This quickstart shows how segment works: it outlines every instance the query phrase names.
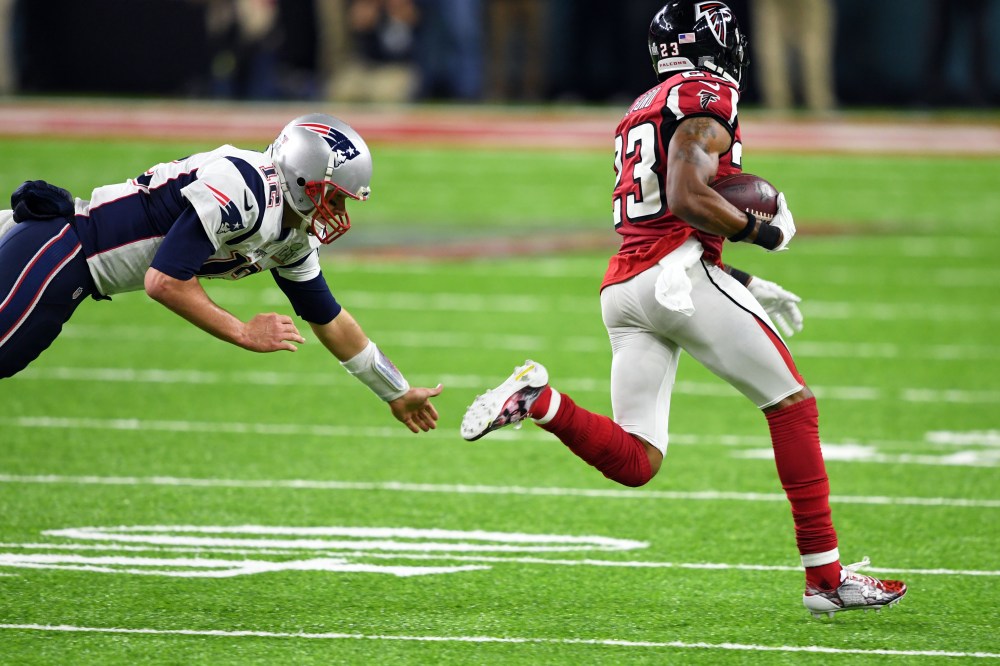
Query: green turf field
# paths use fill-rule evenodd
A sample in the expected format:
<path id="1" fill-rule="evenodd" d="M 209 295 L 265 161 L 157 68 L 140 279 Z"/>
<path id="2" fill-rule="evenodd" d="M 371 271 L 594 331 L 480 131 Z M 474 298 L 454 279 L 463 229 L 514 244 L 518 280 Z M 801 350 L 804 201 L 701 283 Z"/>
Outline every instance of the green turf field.
<path id="1" fill-rule="evenodd" d="M 806 328 L 788 342 L 818 398 L 836 522 L 846 563 L 870 555 L 875 574 L 905 578 L 910 593 L 894 610 L 815 621 L 801 606 L 802 583 L 789 511 L 775 473 L 765 421 L 750 403 L 688 358 L 682 362 L 672 408 L 672 445 L 659 475 L 643 489 L 629 490 L 609 482 L 533 424 L 464 443 L 457 429 L 467 403 L 528 357 L 546 363 L 555 386 L 589 408 L 610 413 L 607 387 L 610 360 L 596 290 L 615 240 L 610 223 L 611 154 L 376 147 L 372 200 L 351 210 L 355 229 L 324 256 L 332 291 L 416 385 L 445 384 L 438 431 L 413 436 L 312 339 L 295 354 L 254 355 L 208 337 L 139 293 L 84 304 L 54 346 L 24 373 L 0 385 L 0 663 L 711 664 L 995 663 L 1000 657 L 998 513 L 1000 509 L 1000 291 L 996 247 L 1000 231 L 1000 159 L 747 154 L 744 167 L 785 189 L 800 232 L 785 254 L 743 245 L 726 250 L 729 262 L 778 282 L 802 296 Z M 0 140 L 0 191 L 9 191 L 26 178 L 46 178 L 80 194 L 205 146 L 123 142 Z M 209 285 L 212 297 L 240 316 L 289 308 L 267 276 Z M 522 240 L 520 256 L 430 261 L 419 244 L 444 244 L 452 234 L 490 248 L 497 238 Z M 607 233 L 607 248 L 571 253 L 538 253 L 530 241 L 537 231 L 558 235 Z M 382 260 L 364 253 L 390 243 L 412 246 L 414 260 Z"/>

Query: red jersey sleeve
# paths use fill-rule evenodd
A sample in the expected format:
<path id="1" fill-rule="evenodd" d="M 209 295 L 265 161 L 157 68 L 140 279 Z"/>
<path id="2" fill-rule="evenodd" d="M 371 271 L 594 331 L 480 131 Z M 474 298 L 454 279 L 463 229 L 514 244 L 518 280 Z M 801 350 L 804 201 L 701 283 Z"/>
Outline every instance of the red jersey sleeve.
<path id="1" fill-rule="evenodd" d="M 738 87 L 727 80 L 702 70 L 693 70 L 675 75 L 637 98 L 616 129 L 615 152 L 616 179 L 612 207 L 615 230 L 622 237 L 619 251 L 611 260 L 602 286 L 623 281 L 650 267 L 692 235 L 696 235 L 705 249 L 705 259 L 714 263 L 721 263 L 722 237 L 697 230 L 673 214 L 666 197 L 666 176 L 669 143 L 679 123 L 689 117 L 708 116 L 720 122 L 730 134 L 730 148 L 720 156 L 716 178 L 740 172 L 742 150 L 737 112 L 739 97 Z"/>
<path id="2" fill-rule="evenodd" d="M 664 109 L 675 123 L 686 117 L 709 115 L 724 123 L 732 136 L 735 131 L 739 94 L 738 89 L 726 80 L 698 70 L 694 70 L 676 76 L 667 82 L 669 86 L 664 102 Z"/>

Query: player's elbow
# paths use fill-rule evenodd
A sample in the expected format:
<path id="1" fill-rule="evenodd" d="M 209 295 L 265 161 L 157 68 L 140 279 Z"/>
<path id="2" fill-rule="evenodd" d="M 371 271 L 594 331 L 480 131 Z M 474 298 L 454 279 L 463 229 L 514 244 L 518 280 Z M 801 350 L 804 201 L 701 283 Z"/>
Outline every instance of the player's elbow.
<path id="1" fill-rule="evenodd" d="M 704 210 L 697 196 L 687 189 L 678 189 L 678 191 L 668 195 L 668 199 L 671 212 L 682 219 L 689 222 L 699 220 L 704 216 Z"/>
<path id="2" fill-rule="evenodd" d="M 717 222 L 718 212 L 713 205 L 710 188 L 696 184 L 691 186 L 675 187 L 668 191 L 668 199 L 671 212 L 678 217 L 697 229 L 711 233 L 719 233 Z"/>
<path id="3" fill-rule="evenodd" d="M 173 295 L 177 293 L 180 281 L 170 276 L 165 274 L 154 268 L 149 268 L 145 274 L 144 279 L 144 289 L 148 296 L 154 300 L 164 304 L 169 303 L 172 299 Z"/>

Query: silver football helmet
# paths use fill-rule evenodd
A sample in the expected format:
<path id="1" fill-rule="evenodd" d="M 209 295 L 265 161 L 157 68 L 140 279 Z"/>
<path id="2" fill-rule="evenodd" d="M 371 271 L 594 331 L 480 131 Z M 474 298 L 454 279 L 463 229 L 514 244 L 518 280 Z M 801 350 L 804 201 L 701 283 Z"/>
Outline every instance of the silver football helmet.
<path id="1" fill-rule="evenodd" d="M 372 173 L 372 160 L 370 151 L 361 136 L 345 122 L 325 114 L 308 114 L 293 120 L 284 127 L 268 150 L 273 160 L 285 200 L 303 221 L 303 229 L 325 244 L 333 242 L 350 228 L 350 219 L 342 202 L 344 197 L 364 201 L 370 196 L 370 181 Z"/>

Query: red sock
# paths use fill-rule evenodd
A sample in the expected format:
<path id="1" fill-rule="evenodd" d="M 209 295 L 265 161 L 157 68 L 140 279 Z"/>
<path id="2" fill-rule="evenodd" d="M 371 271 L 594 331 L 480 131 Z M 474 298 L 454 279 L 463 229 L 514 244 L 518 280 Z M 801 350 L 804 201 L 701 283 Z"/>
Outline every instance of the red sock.
<path id="1" fill-rule="evenodd" d="M 838 560 L 835 562 L 815 567 L 808 567 L 805 569 L 807 582 L 812 586 L 822 590 L 831 591 L 836 589 L 840 584 L 841 562 Z"/>
<path id="2" fill-rule="evenodd" d="M 837 550 L 837 536 L 833 525 L 829 501 L 829 484 L 820 446 L 817 405 L 814 397 L 766 415 L 769 426 L 778 474 L 791 506 L 798 549 L 803 556 L 830 552 Z M 839 587 L 840 563 L 836 561 L 806 568 L 807 581 L 814 586 L 829 589 Z"/>
<path id="3" fill-rule="evenodd" d="M 608 417 L 590 412 L 577 406 L 566 394 L 559 394 L 560 402 L 556 415 L 541 427 L 556 435 L 573 453 L 600 471 L 608 478 L 626 486 L 635 487 L 643 485 L 651 479 L 652 472 L 647 453 L 642 442 L 625 431 Z M 543 418 L 551 405 L 552 391 L 550 387 L 541 393 L 530 410 L 532 418 Z"/>
<path id="4" fill-rule="evenodd" d="M 550 406 L 553 389 L 549 386 L 545 386 L 534 402 L 529 410 L 529 416 L 536 419 L 541 418 L 545 416 Z"/>

